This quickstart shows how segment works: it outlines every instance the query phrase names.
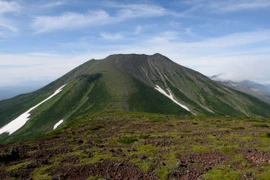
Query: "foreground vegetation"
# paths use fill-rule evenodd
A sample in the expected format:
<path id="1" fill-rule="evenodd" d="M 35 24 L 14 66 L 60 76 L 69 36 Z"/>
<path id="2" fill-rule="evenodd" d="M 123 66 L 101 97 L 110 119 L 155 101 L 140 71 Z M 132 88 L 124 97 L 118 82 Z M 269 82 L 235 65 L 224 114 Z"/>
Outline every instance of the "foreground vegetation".
<path id="1" fill-rule="evenodd" d="M 39 139 L 0 146 L 0 179 L 97 179 L 101 178 L 112 179 L 206 179 L 270 179 L 270 123 L 269 119 L 218 117 L 201 117 L 151 114 L 143 113 L 112 111 L 85 115 Z"/>

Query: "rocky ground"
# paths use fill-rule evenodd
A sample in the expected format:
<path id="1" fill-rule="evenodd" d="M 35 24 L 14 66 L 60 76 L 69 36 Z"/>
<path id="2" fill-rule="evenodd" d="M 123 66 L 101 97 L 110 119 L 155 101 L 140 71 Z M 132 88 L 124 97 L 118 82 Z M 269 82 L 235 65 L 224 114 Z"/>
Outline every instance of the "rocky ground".
<path id="1" fill-rule="evenodd" d="M 77 119 L 67 126 L 63 126 L 51 133 L 39 139 L 0 146 L 0 179 L 83 179 L 180 179 L 184 180 L 195 179 L 226 179 L 230 180 L 237 179 L 270 179 L 270 123 L 269 119 L 251 118 L 209 117 L 173 116 L 140 113 L 118 112 L 108 112 L 104 113 L 90 114 Z"/>

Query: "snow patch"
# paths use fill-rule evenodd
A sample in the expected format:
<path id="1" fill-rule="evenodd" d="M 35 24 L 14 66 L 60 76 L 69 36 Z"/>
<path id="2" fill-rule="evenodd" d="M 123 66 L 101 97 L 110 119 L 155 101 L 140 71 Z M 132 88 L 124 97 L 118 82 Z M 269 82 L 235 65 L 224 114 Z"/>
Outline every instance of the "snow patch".
<path id="1" fill-rule="evenodd" d="M 259 89 L 253 88 L 251 88 L 252 91 L 257 92 L 259 91 Z"/>
<path id="2" fill-rule="evenodd" d="M 237 84 L 232 82 L 228 83 L 233 87 L 237 87 L 239 85 Z"/>
<path id="3" fill-rule="evenodd" d="M 53 130 L 55 130 L 59 125 L 63 123 L 63 119 L 61 120 L 54 125 Z"/>
<path id="4" fill-rule="evenodd" d="M 62 89 L 67 85 L 65 84 L 58 89 L 50 96 L 44 100 L 28 110 L 12 121 L 4 126 L 0 129 L 0 134 L 7 133 L 10 135 L 12 134 L 26 124 L 26 122 L 31 118 L 29 118 L 31 114 L 29 113 L 33 110 L 39 106 L 53 97 L 62 91 Z"/>
<path id="5" fill-rule="evenodd" d="M 164 95 L 170 99 L 175 103 L 186 110 L 190 112 L 189 108 L 175 100 L 171 93 L 169 89 L 166 90 L 169 92 L 169 96 L 161 87 L 160 88 L 157 84 L 155 88 L 157 90 Z"/>

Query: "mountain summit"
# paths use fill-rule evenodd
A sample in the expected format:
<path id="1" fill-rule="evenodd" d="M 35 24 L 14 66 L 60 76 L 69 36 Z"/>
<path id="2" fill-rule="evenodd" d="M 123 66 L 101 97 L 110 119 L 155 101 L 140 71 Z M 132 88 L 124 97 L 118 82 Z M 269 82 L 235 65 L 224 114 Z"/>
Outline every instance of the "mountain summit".
<path id="1" fill-rule="evenodd" d="M 100 60 L 93 59 L 74 69 L 65 75 L 41 89 L 32 93 L 21 95 L 11 99 L 0 102 L 0 140 L 4 142 L 15 141 L 19 139 L 26 139 L 39 136 L 56 128 L 63 123 L 68 123 L 77 117 L 88 113 L 100 111 L 120 110 L 159 113 L 167 114 L 196 115 L 227 116 L 253 116 L 270 117 L 269 105 L 253 97 L 218 84 L 207 77 L 195 71 L 177 64 L 161 54 L 148 55 L 128 54 L 118 54 L 116 55 L 111 55 L 104 59 Z M 16 121 L 21 123 L 13 123 Z"/>

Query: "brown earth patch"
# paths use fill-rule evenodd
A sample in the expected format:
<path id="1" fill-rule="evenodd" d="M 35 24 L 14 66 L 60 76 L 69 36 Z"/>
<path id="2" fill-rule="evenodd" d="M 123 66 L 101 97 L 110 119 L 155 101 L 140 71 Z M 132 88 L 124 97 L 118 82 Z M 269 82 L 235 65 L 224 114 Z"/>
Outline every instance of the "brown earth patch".
<path id="1" fill-rule="evenodd" d="M 157 175 L 153 172 L 149 173 L 145 173 L 139 168 L 135 165 L 133 165 L 127 162 L 117 162 L 106 160 L 105 160 L 100 163 L 91 165 L 87 165 L 74 167 L 64 167 L 55 171 L 54 176 L 59 177 L 70 180 L 80 179 L 87 179 L 88 177 L 95 176 L 107 179 L 114 180 L 120 179 L 123 180 L 130 180 L 130 179 L 134 180 L 138 179 L 149 180 L 153 180 L 158 179 Z"/>
<path id="2" fill-rule="evenodd" d="M 249 149 L 241 153 L 243 154 L 243 155 L 247 160 L 252 162 L 256 164 L 265 163 L 266 163 L 270 164 L 270 154 L 268 151 L 267 153 L 259 151 L 260 150 L 254 149 Z"/>
<path id="3" fill-rule="evenodd" d="M 231 158 L 230 156 L 224 153 L 214 152 L 216 153 L 208 153 L 184 155 L 179 158 L 181 160 L 175 165 L 177 166 L 172 172 L 169 176 L 169 179 L 176 179 L 174 178 L 181 180 L 189 180 L 198 179 L 201 175 L 206 173 L 214 167 L 222 165 L 224 162 L 230 160 Z"/>

